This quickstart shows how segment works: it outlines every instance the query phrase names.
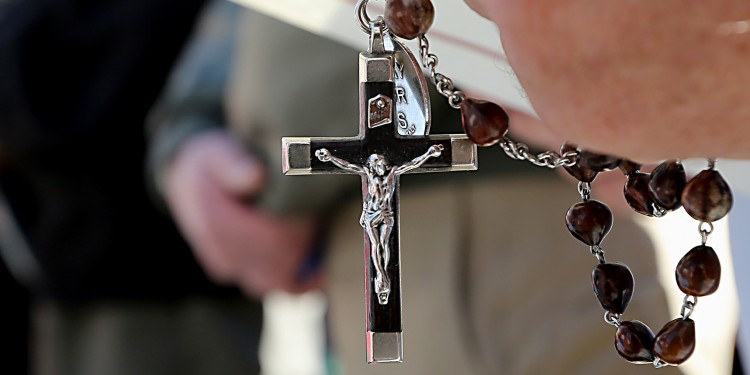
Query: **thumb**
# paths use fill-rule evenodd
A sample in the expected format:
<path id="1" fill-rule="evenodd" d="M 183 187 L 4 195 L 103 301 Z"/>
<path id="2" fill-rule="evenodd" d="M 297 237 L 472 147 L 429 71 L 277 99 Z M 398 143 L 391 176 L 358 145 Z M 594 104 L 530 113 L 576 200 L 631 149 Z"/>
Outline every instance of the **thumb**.
<path id="1" fill-rule="evenodd" d="M 486 18 L 489 18 L 489 12 L 487 8 L 486 4 L 478 0 L 465 0 L 465 3 L 473 10 L 480 15 Z"/>
<path id="2" fill-rule="evenodd" d="M 225 190 L 234 195 L 244 197 L 251 197 L 261 191 L 265 183 L 265 167 L 257 158 L 246 151 L 234 139 L 227 139 L 223 146 L 218 148 L 211 159 L 210 168 L 209 173 L 213 174 L 216 182 Z"/>

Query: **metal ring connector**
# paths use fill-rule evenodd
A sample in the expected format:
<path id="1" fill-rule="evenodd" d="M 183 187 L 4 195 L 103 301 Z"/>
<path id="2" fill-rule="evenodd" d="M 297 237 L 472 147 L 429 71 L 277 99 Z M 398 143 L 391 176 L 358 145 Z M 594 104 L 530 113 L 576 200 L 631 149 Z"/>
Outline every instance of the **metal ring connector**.
<path id="1" fill-rule="evenodd" d="M 609 311 L 606 311 L 604 315 L 604 319 L 606 323 L 612 325 L 616 327 L 620 327 L 621 323 L 621 314 L 613 313 Z"/>
<path id="2" fill-rule="evenodd" d="M 591 198 L 591 184 L 588 182 L 579 182 L 578 187 L 578 191 L 581 197 L 584 201 L 589 201 Z"/>
<path id="3" fill-rule="evenodd" d="M 653 366 L 657 369 L 669 366 L 669 364 L 657 357 L 654 359 Z"/>
<path id="4" fill-rule="evenodd" d="M 369 0 L 359 0 L 355 8 L 355 13 L 356 17 L 360 24 L 361 29 L 367 34 L 371 34 L 372 30 L 372 26 L 373 22 L 383 22 L 381 17 L 377 17 L 373 20 L 367 13 L 367 5 Z M 385 32 L 387 30 L 387 26 L 383 23 L 382 31 Z"/>
<path id="5" fill-rule="evenodd" d="M 602 264 L 606 263 L 605 252 L 599 245 L 592 245 L 594 246 L 590 246 L 590 251 L 592 255 L 596 256 L 600 264 Z"/>
<path id="6" fill-rule="evenodd" d="M 713 170 L 715 169 L 716 159 L 714 158 L 709 158 L 708 160 L 707 158 L 708 168 L 709 170 Z"/>
<path id="7" fill-rule="evenodd" d="M 706 245 L 708 237 L 714 230 L 714 228 L 713 223 L 709 222 L 702 222 L 702 220 L 699 224 L 698 229 L 702 239 L 702 245 Z M 706 228 L 704 228 L 704 224 L 706 224 L 709 226 Z"/>
<path id="8" fill-rule="evenodd" d="M 680 314 L 683 320 L 688 320 L 693 313 L 698 302 L 698 297 L 690 295 L 685 295 L 684 300 L 683 298 L 683 303 Z"/>
<path id="9" fill-rule="evenodd" d="M 365 33 L 370 34 L 371 32 L 371 27 L 370 25 L 372 21 L 367 12 L 367 6 L 368 0 L 359 0 L 355 8 L 355 13 L 358 20 L 362 29 Z"/>

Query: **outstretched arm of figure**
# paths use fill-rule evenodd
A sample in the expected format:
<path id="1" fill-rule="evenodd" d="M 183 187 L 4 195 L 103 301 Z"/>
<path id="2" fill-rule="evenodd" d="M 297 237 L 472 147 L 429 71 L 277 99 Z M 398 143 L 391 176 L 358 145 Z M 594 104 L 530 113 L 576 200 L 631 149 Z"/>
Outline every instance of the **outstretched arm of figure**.
<path id="1" fill-rule="evenodd" d="M 322 148 L 315 152 L 316 157 L 321 161 L 326 162 L 330 162 L 339 168 L 363 175 L 367 173 L 363 167 L 362 167 L 339 158 L 332 155 L 328 149 Z"/>
<path id="2" fill-rule="evenodd" d="M 440 156 L 444 149 L 443 145 L 438 144 L 430 146 L 430 147 L 426 153 L 413 159 L 413 160 L 402 165 L 396 168 L 394 174 L 399 175 L 422 166 L 425 162 L 431 158 Z"/>

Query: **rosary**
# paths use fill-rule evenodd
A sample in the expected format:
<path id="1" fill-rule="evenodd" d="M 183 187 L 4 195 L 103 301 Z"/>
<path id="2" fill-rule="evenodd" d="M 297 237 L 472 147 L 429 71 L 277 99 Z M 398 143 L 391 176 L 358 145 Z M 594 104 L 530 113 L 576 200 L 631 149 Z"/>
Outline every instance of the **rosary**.
<path id="1" fill-rule="evenodd" d="M 714 293 L 719 286 L 721 267 L 717 254 L 707 243 L 714 222 L 726 216 L 731 208 L 733 200 L 730 187 L 715 168 L 715 160 L 709 159 L 707 168 L 689 180 L 679 160 L 667 160 L 648 173 L 641 172 L 641 165 L 628 160 L 584 150 L 572 144 L 564 144 L 559 152 L 549 151 L 534 155 L 526 145 L 508 138 L 509 118 L 505 110 L 493 103 L 468 97 L 454 86 L 451 79 L 437 71 L 438 57 L 430 51 L 427 33 L 435 16 L 431 0 L 387 0 L 384 17 L 370 19 L 366 9 L 368 0 L 358 0 L 356 14 L 363 31 L 369 35 L 369 49 L 359 55 L 360 119 L 359 134 L 353 137 L 331 138 L 284 137 L 282 141 L 283 172 L 288 175 L 344 173 L 359 174 L 362 179 L 363 207 L 360 223 L 364 231 L 367 359 L 368 363 L 399 362 L 403 361 L 399 236 L 399 176 L 408 173 L 476 170 L 477 166 L 477 146 L 499 145 L 509 157 L 552 169 L 562 167 L 577 180 L 581 200 L 567 211 L 565 222 L 571 234 L 586 245 L 598 261 L 592 273 L 593 291 L 604 311 L 604 322 L 616 327 L 614 345 L 618 354 L 631 363 L 652 364 L 657 368 L 682 364 L 692 355 L 695 347 L 695 324 L 691 317 L 699 298 Z M 613 225 L 613 214 L 604 203 L 591 199 L 592 184 L 598 173 L 620 169 L 627 178 L 624 193 L 627 203 L 638 213 L 653 217 L 660 217 L 681 207 L 697 221 L 701 241 L 677 263 L 675 277 L 679 288 L 685 295 L 679 317 L 669 322 L 656 333 L 639 320 L 622 320 L 634 291 L 634 278 L 626 264 L 608 262 L 601 244 Z M 430 103 L 426 80 L 415 57 L 398 38 L 410 40 L 418 37 L 421 62 L 440 94 L 446 97 L 450 106 L 461 111 L 464 134 L 430 135 Z"/>

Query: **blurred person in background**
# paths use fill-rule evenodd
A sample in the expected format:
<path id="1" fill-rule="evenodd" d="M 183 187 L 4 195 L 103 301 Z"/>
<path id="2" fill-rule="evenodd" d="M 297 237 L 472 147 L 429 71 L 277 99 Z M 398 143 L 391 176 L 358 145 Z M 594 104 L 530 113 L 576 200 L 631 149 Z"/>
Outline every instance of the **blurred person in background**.
<path id="1" fill-rule="evenodd" d="M 628 364 L 611 349 L 612 331 L 600 323 L 602 313 L 589 286 L 590 257 L 562 226 L 560 217 L 577 198 L 575 187 L 546 172 L 509 160 L 498 150 L 481 150 L 482 168 L 477 173 L 408 176 L 402 180 L 401 213 L 406 362 L 390 366 L 366 366 L 364 352 L 364 299 L 362 293 L 363 234 L 357 220 L 361 212 L 360 179 L 354 176 L 285 176 L 281 175 L 281 136 L 344 136 L 356 133 L 358 121 L 357 51 L 251 11 L 233 12 L 242 14 L 235 19 L 228 14 L 198 35 L 173 74 L 165 92 L 149 121 L 151 144 L 149 164 L 155 185 L 209 274 L 218 281 L 237 284 L 249 296 L 261 296 L 273 289 L 300 291 L 316 285 L 320 276 L 310 271 L 316 248 L 326 248 L 325 275 L 329 307 L 330 343 L 339 368 L 346 374 L 550 374 L 636 374 L 642 369 Z M 655 278 L 653 249 L 646 236 L 626 215 L 618 218 L 618 230 L 607 239 L 611 246 L 626 244 L 633 252 L 632 269 L 641 276 L 638 299 L 629 312 L 650 321 L 667 320 L 664 295 Z M 441 97 L 433 96 L 433 134 L 460 132 L 460 117 Z M 238 35 L 225 32 L 232 21 L 239 22 Z M 581 256 L 557 256 L 550 262 L 549 252 Z M 234 7 L 220 0 L 216 7 Z"/>
<path id="2" fill-rule="evenodd" d="M 260 303 L 247 300 L 238 290 L 209 281 L 168 216 L 152 205 L 144 178 L 145 151 L 144 120 L 202 9 L 202 1 L 140 0 L 104 1 L 31 1 L 7 0 L 0 2 L 0 141 L 2 154 L 0 182 L 9 202 L 4 208 L 0 245 L 12 272 L 14 256 L 33 260 L 35 272 L 21 272 L 25 286 L 31 290 L 33 330 L 32 366 L 34 374 L 79 375 L 154 374 L 251 374 L 259 372 L 257 351 L 262 315 Z M 26 304 L 23 296 L 3 302 L 3 325 L 21 328 Z M 25 250 L 11 239 L 19 238 L 7 216 L 11 210 L 32 254 L 20 255 Z M 23 336 L 5 346 L 18 351 L 27 349 Z"/>

